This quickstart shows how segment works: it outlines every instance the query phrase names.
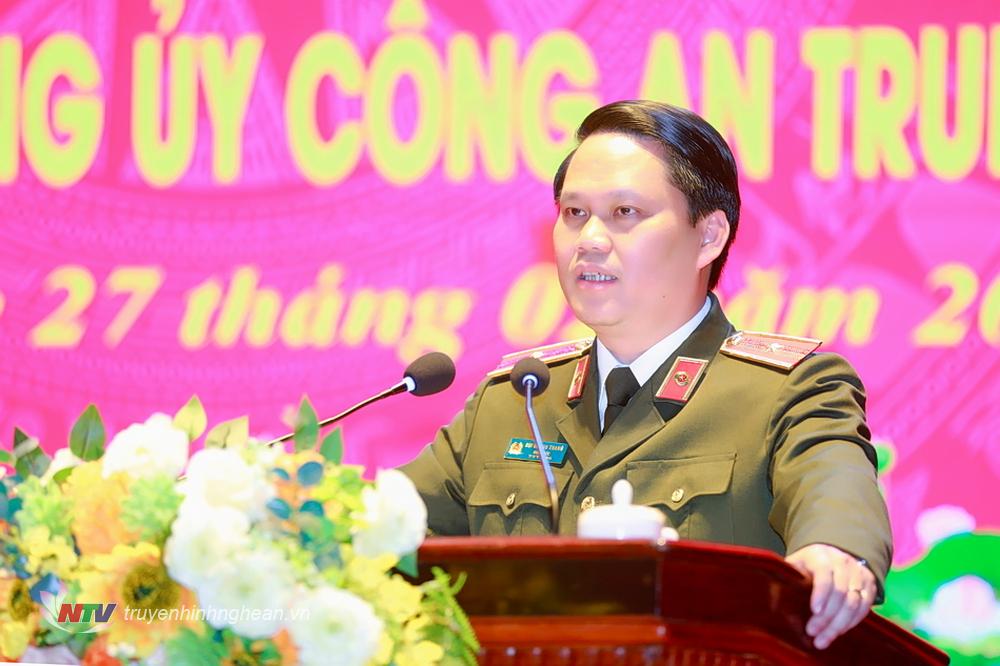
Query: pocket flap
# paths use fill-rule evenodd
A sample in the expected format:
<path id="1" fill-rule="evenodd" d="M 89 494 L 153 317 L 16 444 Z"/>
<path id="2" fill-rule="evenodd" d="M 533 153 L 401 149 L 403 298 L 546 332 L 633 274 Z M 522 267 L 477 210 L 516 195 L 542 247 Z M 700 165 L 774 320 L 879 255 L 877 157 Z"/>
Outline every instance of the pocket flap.
<path id="1" fill-rule="evenodd" d="M 539 463 L 534 464 L 522 462 L 496 462 L 486 464 L 470 495 L 467 503 L 471 506 L 499 506 L 505 515 L 510 515 L 524 504 L 532 504 L 544 507 L 550 507 L 551 503 L 543 469 Z M 572 474 L 570 470 L 553 469 L 558 494 L 561 495 Z"/>
<path id="2" fill-rule="evenodd" d="M 671 510 L 679 510 L 694 498 L 705 495 L 718 495 L 728 491 L 731 484 L 736 453 L 681 459 L 631 462 L 626 464 L 626 475 L 634 490 L 634 502 L 638 504 L 664 506 Z"/>

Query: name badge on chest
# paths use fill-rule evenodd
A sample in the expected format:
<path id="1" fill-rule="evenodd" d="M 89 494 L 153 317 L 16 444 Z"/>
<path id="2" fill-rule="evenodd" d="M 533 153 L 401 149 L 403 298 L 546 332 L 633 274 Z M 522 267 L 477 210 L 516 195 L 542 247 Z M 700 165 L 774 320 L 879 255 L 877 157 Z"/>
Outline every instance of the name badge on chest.
<path id="1" fill-rule="evenodd" d="M 534 441 L 527 438 L 512 438 L 504 455 L 504 459 L 540 462 L 540 456 Z M 549 460 L 552 465 L 560 467 L 565 464 L 568 448 L 567 443 L 551 442 L 543 442 Z"/>

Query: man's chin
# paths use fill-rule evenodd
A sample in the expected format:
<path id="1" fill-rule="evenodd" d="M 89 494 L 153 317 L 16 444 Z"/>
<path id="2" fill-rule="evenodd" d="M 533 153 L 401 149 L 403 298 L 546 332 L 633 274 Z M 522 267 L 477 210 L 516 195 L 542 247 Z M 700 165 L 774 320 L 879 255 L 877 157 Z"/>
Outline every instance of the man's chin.
<path id="1" fill-rule="evenodd" d="M 606 312 L 596 312 L 591 309 L 580 308 L 572 308 L 577 319 L 582 323 L 599 334 L 604 330 L 609 330 L 621 323 L 621 318 L 612 313 Z"/>

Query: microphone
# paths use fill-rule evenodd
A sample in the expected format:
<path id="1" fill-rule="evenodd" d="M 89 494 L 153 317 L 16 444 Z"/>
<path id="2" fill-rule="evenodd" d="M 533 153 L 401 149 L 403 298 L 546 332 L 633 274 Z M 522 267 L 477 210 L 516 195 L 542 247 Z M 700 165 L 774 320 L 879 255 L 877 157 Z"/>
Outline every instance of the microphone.
<path id="1" fill-rule="evenodd" d="M 511 374 L 511 381 L 514 388 L 520 395 L 526 396 L 529 384 L 534 395 L 540 395 L 547 387 L 550 380 L 550 373 L 548 368 L 544 363 L 533 357 L 521 359 L 513 368 Z"/>
<path id="2" fill-rule="evenodd" d="M 423 355 L 409 364 L 405 370 L 403 379 L 391 387 L 362 401 L 334 416 L 318 422 L 318 427 L 324 427 L 340 420 L 368 405 L 390 396 L 407 391 L 418 396 L 430 395 L 444 390 L 450 386 L 455 377 L 456 371 L 454 363 L 450 357 L 440 352 L 431 352 Z M 289 440 L 294 437 L 294 431 L 267 443 L 269 447 Z"/>
<path id="3" fill-rule="evenodd" d="M 450 386 L 456 376 L 456 368 L 451 358 L 442 352 L 431 352 L 423 355 L 409 364 L 404 372 L 404 378 L 402 382 L 407 390 L 415 395 L 420 396 L 430 395 L 444 390 Z"/>
<path id="4" fill-rule="evenodd" d="M 525 396 L 526 413 L 530 424 L 549 492 L 552 527 L 552 534 L 558 534 L 559 503 L 557 490 L 547 450 L 545 449 L 533 407 L 533 396 L 542 394 L 550 382 L 550 371 L 544 363 L 533 357 L 528 357 L 517 362 L 511 372 L 511 382 L 514 389 L 521 395 Z"/>

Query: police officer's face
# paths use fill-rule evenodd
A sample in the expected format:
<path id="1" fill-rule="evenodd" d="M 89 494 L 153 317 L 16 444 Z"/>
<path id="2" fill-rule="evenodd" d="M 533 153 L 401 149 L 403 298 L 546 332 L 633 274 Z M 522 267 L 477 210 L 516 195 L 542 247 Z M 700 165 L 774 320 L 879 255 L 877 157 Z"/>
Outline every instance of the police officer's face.
<path id="1" fill-rule="evenodd" d="M 652 336 L 653 342 L 683 324 L 704 303 L 706 279 L 698 274 L 707 264 L 701 251 L 704 228 L 690 224 L 686 196 L 670 184 L 661 149 L 653 142 L 605 132 L 585 139 L 572 159 L 566 175 L 553 236 L 560 283 L 575 316 L 600 334 L 632 332 L 639 336 Z"/>

